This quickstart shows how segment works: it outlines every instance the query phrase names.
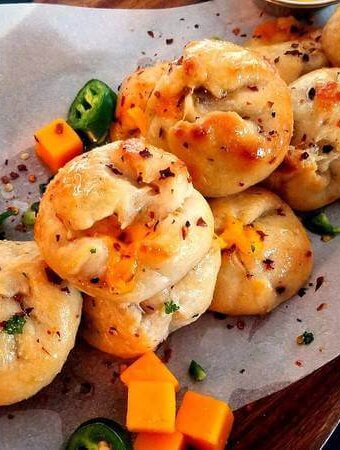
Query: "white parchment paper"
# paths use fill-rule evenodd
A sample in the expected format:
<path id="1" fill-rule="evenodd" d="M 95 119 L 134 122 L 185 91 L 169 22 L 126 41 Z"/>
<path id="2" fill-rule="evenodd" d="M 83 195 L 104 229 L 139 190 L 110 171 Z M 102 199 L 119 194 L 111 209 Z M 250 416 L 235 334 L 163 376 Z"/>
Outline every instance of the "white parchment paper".
<path id="1" fill-rule="evenodd" d="M 39 197 L 38 183 L 45 181 L 48 175 L 35 159 L 32 151 L 33 131 L 57 116 L 65 117 L 69 104 L 80 87 L 91 78 L 99 78 L 117 88 L 123 78 L 139 64 L 147 64 L 157 59 L 171 58 L 179 55 L 184 44 L 189 40 L 215 36 L 241 42 L 241 34 L 249 34 L 250 29 L 267 16 L 252 0 L 218 0 L 204 4 L 167 10 L 95 10 L 56 6 L 32 5 L 0 6 L 0 175 L 6 175 L 21 162 L 19 154 L 28 149 L 32 157 L 25 162 L 29 170 L 13 182 L 14 192 L 6 193 L 0 186 L 0 212 L 10 205 L 16 205 L 22 210 Z M 229 401 L 236 408 L 286 386 L 318 368 L 338 355 L 340 338 L 340 281 L 339 276 L 340 254 L 340 237 L 328 243 L 321 242 L 319 237 L 312 236 L 315 253 L 315 268 L 305 295 L 289 301 L 264 318 L 244 318 L 244 329 L 236 317 L 218 321 L 212 314 L 207 314 L 193 325 L 174 333 L 160 351 L 169 355 L 171 350 L 170 367 L 181 380 L 182 388 L 190 387 Z M 57 449 L 62 439 L 61 428 L 65 436 L 84 420 L 96 416 L 106 416 L 124 422 L 126 392 L 117 378 L 119 363 L 109 356 L 90 348 L 80 341 L 72 352 L 62 372 L 52 384 L 28 401 L 6 408 L 0 408 L 0 435 L 1 449 Z M 209 373 L 205 382 L 193 386 L 186 373 L 191 359 L 197 360 Z M 294 339 L 307 329 L 315 333 L 315 340 L 310 346 L 298 346 Z M 7 237 L 15 239 L 29 239 L 30 235 L 14 231 L 14 224 L 9 220 L 6 227 Z M 333 205 L 329 210 L 331 219 L 340 223 L 339 205 Z M 32 184 L 27 181 L 27 174 L 38 174 L 38 182 Z M 326 9 L 315 18 L 322 23 L 331 10 Z M 316 279 L 323 276 L 325 281 L 320 289 L 315 292 Z M 241 29 L 238 37 L 232 32 L 236 27 Z M 317 312 L 317 307 L 323 303 L 325 307 Z M 166 39 L 173 39 L 172 44 L 166 44 Z"/>

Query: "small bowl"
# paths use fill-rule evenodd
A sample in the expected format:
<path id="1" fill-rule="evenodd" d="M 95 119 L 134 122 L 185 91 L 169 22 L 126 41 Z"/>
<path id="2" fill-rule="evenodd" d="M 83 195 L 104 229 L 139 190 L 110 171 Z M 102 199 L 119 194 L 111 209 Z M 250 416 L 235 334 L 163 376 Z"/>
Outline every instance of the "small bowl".
<path id="1" fill-rule="evenodd" d="M 284 7 L 292 9 L 319 9 L 339 2 L 339 0 L 265 0 L 266 3 L 282 7 Z"/>

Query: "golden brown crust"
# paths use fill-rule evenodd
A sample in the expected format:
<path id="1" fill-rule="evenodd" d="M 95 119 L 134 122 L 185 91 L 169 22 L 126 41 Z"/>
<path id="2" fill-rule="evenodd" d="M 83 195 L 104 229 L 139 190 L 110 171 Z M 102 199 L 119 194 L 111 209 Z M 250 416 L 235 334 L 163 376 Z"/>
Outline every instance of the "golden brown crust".
<path id="1" fill-rule="evenodd" d="M 272 67 L 261 57 L 250 51 L 228 42 L 212 40 L 190 42 L 185 48 L 182 57 L 171 64 L 156 83 L 145 107 L 142 126 L 140 131 L 148 141 L 175 154 L 187 164 L 195 186 L 206 196 L 221 196 L 241 191 L 263 179 L 279 165 L 287 150 L 292 131 L 292 112 L 288 89 Z M 126 123 L 125 113 L 118 102 L 118 116 L 121 124 Z M 133 92 L 135 85 L 127 82 L 124 86 L 124 92 Z"/>
<path id="2" fill-rule="evenodd" d="M 187 169 L 175 156 L 148 145 L 141 139 L 132 139 L 123 142 L 119 141 L 91 151 L 75 159 L 59 171 L 49 186 L 41 202 L 35 229 L 35 237 L 48 264 L 61 276 L 89 295 L 114 301 L 139 303 L 183 278 L 209 250 L 213 235 L 213 218 L 209 206 L 202 196 L 193 188 Z M 204 221 L 205 227 L 196 226 L 199 219 Z"/>
<path id="3" fill-rule="evenodd" d="M 1 303 L 0 316 L 0 380 L 0 405 L 8 405 L 28 398 L 51 382 L 60 371 L 69 353 L 73 346 L 80 319 L 82 301 L 80 293 L 59 279 L 44 263 L 34 242 L 16 242 L 0 241 L 0 299 Z M 24 314 L 26 321 L 23 327 L 22 334 L 9 334 L 5 332 L 3 326 L 14 314 Z"/>
<path id="4" fill-rule="evenodd" d="M 323 49 L 328 58 L 332 65 L 336 67 L 340 67 L 340 51 L 339 53 L 340 45 L 340 8 L 338 7 L 325 26 L 322 33 L 322 43 Z"/>
<path id="5" fill-rule="evenodd" d="M 252 315 L 268 313 L 279 304 L 292 297 L 307 280 L 310 275 L 313 261 L 311 244 L 303 227 L 288 205 L 273 193 L 260 188 L 252 188 L 244 192 L 225 198 L 212 200 L 211 205 L 215 219 L 215 232 L 220 236 L 222 248 L 222 264 L 218 277 L 211 310 L 233 315 Z"/>
<path id="6" fill-rule="evenodd" d="M 307 74 L 291 84 L 295 124 L 291 147 L 282 164 L 265 182 L 266 186 L 278 193 L 292 208 L 300 210 L 311 210 L 319 208 L 337 200 L 340 196 L 340 84 L 339 77 L 340 69 L 332 68 L 325 68 Z"/>

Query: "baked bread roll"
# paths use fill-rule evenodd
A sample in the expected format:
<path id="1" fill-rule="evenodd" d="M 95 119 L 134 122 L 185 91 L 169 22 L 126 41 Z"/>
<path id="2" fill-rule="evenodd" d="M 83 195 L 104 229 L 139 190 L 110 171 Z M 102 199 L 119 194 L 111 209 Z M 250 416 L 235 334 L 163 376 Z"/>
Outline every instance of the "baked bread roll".
<path id="1" fill-rule="evenodd" d="M 294 209 L 306 211 L 320 208 L 340 198 L 340 80 L 339 75 L 340 69 L 332 68 L 323 68 L 305 75 L 291 85 L 295 124 L 291 147 L 282 164 L 269 178 L 265 183 L 270 189 L 276 192 Z"/>
<path id="2" fill-rule="evenodd" d="M 225 198 L 211 200 L 211 205 L 215 219 L 215 230 L 220 239 L 222 250 L 222 264 L 218 277 L 211 310 L 231 315 L 249 315 L 266 314 L 283 302 L 290 298 L 303 286 L 310 276 L 313 261 L 311 244 L 303 227 L 288 205 L 274 194 L 261 188 L 252 188 L 244 192 Z"/>
<path id="3" fill-rule="evenodd" d="M 83 335 L 90 344 L 106 352 L 122 358 L 132 358 L 154 349 L 172 332 L 197 320 L 208 308 L 211 303 L 217 276 L 221 263 L 220 248 L 215 240 L 210 250 L 194 268 L 190 270 L 186 276 L 176 284 L 167 288 L 140 304 L 132 303 L 114 303 L 106 299 L 86 297 L 84 301 L 84 324 Z"/>
<path id="4" fill-rule="evenodd" d="M 124 142 L 119 141 L 91 151 L 76 158 L 61 169 L 49 185 L 42 199 L 35 227 L 35 237 L 45 259 L 56 273 L 90 296 L 114 301 L 140 303 L 182 279 L 205 255 L 210 249 L 213 237 L 213 218 L 208 203 L 193 187 L 185 165 L 174 156 L 149 145 L 140 139 L 132 139 Z"/>
<path id="5" fill-rule="evenodd" d="M 338 7 L 334 13 L 330 18 L 326 24 L 323 30 L 322 35 L 322 45 L 323 49 L 329 60 L 333 66 L 340 67 L 340 51 L 339 53 L 340 45 L 340 8 Z"/>
<path id="6" fill-rule="evenodd" d="M 33 395 L 52 381 L 60 371 L 70 351 L 73 347 L 80 319 L 82 300 L 80 293 L 62 280 L 44 263 L 34 242 L 18 242 L 0 241 L 0 300 L 1 304 L 0 313 L 0 405 L 7 405 L 24 400 Z"/>
<path id="7" fill-rule="evenodd" d="M 321 45 L 321 36 L 322 30 L 312 30 L 304 29 L 301 23 L 291 17 L 283 17 L 268 21 L 262 24 L 255 29 L 253 38 L 246 43 L 246 47 L 250 48 L 263 56 L 275 66 L 284 81 L 289 84 L 304 74 L 328 65 L 328 61 Z"/>
<path id="8" fill-rule="evenodd" d="M 123 128 L 127 136 L 138 129 L 147 141 L 176 155 L 186 163 L 193 180 L 194 185 L 203 195 L 213 197 L 223 196 L 241 191 L 265 178 L 279 165 L 287 151 L 292 131 L 292 117 L 291 102 L 288 89 L 273 67 L 257 54 L 231 43 L 217 40 L 205 40 L 189 43 L 184 49 L 182 57 L 171 63 L 166 71 L 159 77 L 144 107 L 139 109 L 138 118 L 134 124 L 130 123 L 134 107 L 126 110 L 124 104 L 130 104 L 129 95 L 136 98 L 134 76 L 123 83 L 119 96 L 117 112 L 117 125 L 113 127 L 112 137 L 120 136 Z"/>

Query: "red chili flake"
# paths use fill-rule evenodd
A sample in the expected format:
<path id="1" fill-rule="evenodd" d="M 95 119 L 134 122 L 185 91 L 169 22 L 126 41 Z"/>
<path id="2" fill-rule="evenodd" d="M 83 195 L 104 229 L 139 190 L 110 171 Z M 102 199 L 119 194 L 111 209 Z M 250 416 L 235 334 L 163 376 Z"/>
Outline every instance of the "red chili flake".
<path id="1" fill-rule="evenodd" d="M 276 57 L 274 60 L 274 62 L 275 64 L 279 63 L 280 59 L 280 57 Z"/>
<path id="2" fill-rule="evenodd" d="M 111 164 L 106 164 L 106 167 L 110 169 L 115 175 L 123 175 L 123 174 L 118 168 L 114 167 L 114 165 L 110 163 Z"/>
<path id="3" fill-rule="evenodd" d="M 230 330 L 234 328 L 234 325 L 230 324 L 227 324 L 226 328 Z"/>
<path id="4" fill-rule="evenodd" d="M 175 40 L 171 38 L 167 38 L 169 39 L 166 39 L 166 45 L 171 45 L 174 41 Z"/>
<path id="5" fill-rule="evenodd" d="M 188 227 L 184 226 L 182 226 L 181 231 L 183 240 L 185 240 L 187 236 L 188 232 Z"/>
<path id="6" fill-rule="evenodd" d="M 275 289 L 277 293 L 277 294 L 282 295 L 286 290 L 287 289 L 283 286 L 279 286 L 275 288 Z"/>
<path id="7" fill-rule="evenodd" d="M 304 62 L 308 62 L 310 58 L 308 54 L 306 53 L 305 52 L 302 56 L 302 59 Z"/>
<path id="8" fill-rule="evenodd" d="M 307 288 L 303 287 L 301 288 L 300 288 L 298 292 L 297 291 L 297 295 L 300 297 L 303 297 L 306 293 L 307 292 Z"/>
<path id="9" fill-rule="evenodd" d="M 243 374 L 245 371 L 245 369 L 242 369 L 238 372 L 241 374 Z"/>
<path id="10" fill-rule="evenodd" d="M 111 326 L 108 331 L 109 334 L 112 335 L 117 335 L 118 333 L 117 329 L 115 327 Z"/>
<path id="11" fill-rule="evenodd" d="M 286 55 L 297 56 L 299 57 L 303 55 L 304 54 L 297 49 L 293 49 L 295 50 L 288 50 L 283 54 Z"/>
<path id="12" fill-rule="evenodd" d="M 305 160 L 309 158 L 309 153 L 305 151 L 306 152 L 303 152 L 300 156 L 300 160 Z"/>
<path id="13" fill-rule="evenodd" d="M 244 182 L 240 182 L 238 183 L 240 187 L 242 187 L 246 184 Z"/>
<path id="14" fill-rule="evenodd" d="M 283 208 L 281 207 L 280 207 L 276 209 L 277 215 L 282 216 L 286 216 L 286 215 Z"/>
<path id="15" fill-rule="evenodd" d="M 7 176 L 2 176 L 1 179 L 2 183 L 5 184 L 6 184 L 10 183 L 10 178 Z"/>
<path id="16" fill-rule="evenodd" d="M 13 414 L 9 414 L 8 413 L 7 418 L 10 420 L 14 419 L 15 416 Z"/>
<path id="17" fill-rule="evenodd" d="M 248 34 L 244 33 L 240 35 L 240 37 L 244 37 L 243 38 L 248 36 L 246 35 Z"/>
<path id="18" fill-rule="evenodd" d="M 272 113 L 271 111 L 271 115 L 274 119 L 276 117 L 276 113 L 274 110 Z"/>
<path id="19" fill-rule="evenodd" d="M 182 145 L 184 146 L 182 147 L 188 148 L 189 146 L 190 145 L 186 142 L 185 141 Z"/>
<path id="20" fill-rule="evenodd" d="M 160 175 L 160 180 L 165 179 L 169 177 L 175 177 L 175 174 L 171 171 L 170 167 L 167 168 L 159 171 Z"/>
<path id="21" fill-rule="evenodd" d="M 326 303 L 321 303 L 316 309 L 318 312 L 324 309 L 327 305 Z"/>
<path id="22" fill-rule="evenodd" d="M 267 258 L 262 261 L 262 262 L 265 267 L 265 270 L 274 270 L 274 261 L 269 258 Z"/>
<path id="23" fill-rule="evenodd" d="M 48 280 L 50 282 L 57 285 L 60 285 L 62 282 L 63 281 L 61 277 L 53 271 L 50 267 L 46 267 L 45 269 L 45 273 Z"/>
<path id="24" fill-rule="evenodd" d="M 259 90 L 257 86 L 255 85 L 248 85 L 247 87 L 249 90 L 257 92 Z M 260 119 L 257 120 L 260 121 Z"/>
<path id="25" fill-rule="evenodd" d="M 197 221 L 196 224 L 196 226 L 205 227 L 207 227 L 207 224 L 201 216 Z"/>
<path id="26" fill-rule="evenodd" d="M 307 257 L 311 257 L 312 255 L 312 251 L 310 250 L 308 250 L 305 255 Z"/>
<path id="27" fill-rule="evenodd" d="M 58 233 L 55 237 L 57 243 L 58 242 L 59 242 L 61 237 Z"/>
<path id="28" fill-rule="evenodd" d="M 314 100 L 316 93 L 316 89 L 313 87 L 309 89 L 308 93 L 308 97 L 310 100 Z"/>
<path id="29" fill-rule="evenodd" d="M 141 173 L 138 175 L 136 180 L 138 184 L 142 184 L 143 182 L 143 178 Z"/>
<path id="30" fill-rule="evenodd" d="M 98 284 L 100 280 L 99 277 L 95 277 L 93 278 L 89 281 L 93 284 Z"/>
<path id="31" fill-rule="evenodd" d="M 34 309 L 34 307 L 28 307 L 27 309 L 26 307 L 24 311 L 27 316 L 31 316 L 30 315 Z"/>
<path id="32" fill-rule="evenodd" d="M 121 249 L 121 245 L 120 244 L 116 242 L 116 243 L 113 244 L 114 249 L 117 251 L 119 251 Z"/>
<path id="33" fill-rule="evenodd" d="M 303 366 L 303 364 L 301 360 L 296 360 L 295 363 L 296 366 L 301 367 Z"/>
<path id="34" fill-rule="evenodd" d="M 320 289 L 323 284 L 325 280 L 324 276 L 319 276 L 321 277 L 318 277 L 316 281 L 315 292 Z"/>
<path id="35" fill-rule="evenodd" d="M 151 37 L 154 38 L 154 32 L 150 30 L 148 32 L 147 30 L 147 34 Z"/>
<path id="36" fill-rule="evenodd" d="M 170 361 L 172 354 L 172 348 L 168 347 L 167 346 L 164 350 L 162 358 L 161 356 L 161 361 L 166 364 L 167 363 Z"/>
<path id="37" fill-rule="evenodd" d="M 240 33 L 240 28 L 237 27 L 233 29 L 232 32 L 235 36 L 238 36 Z"/>
<path id="38" fill-rule="evenodd" d="M 222 250 L 222 254 L 225 254 L 229 256 L 233 254 L 236 250 L 236 244 L 232 244 L 231 246 Z"/>
<path id="39" fill-rule="evenodd" d="M 150 151 L 147 148 L 143 149 L 143 150 L 139 152 L 139 155 L 143 158 L 148 159 L 146 158 L 151 158 L 153 156 Z"/>
<path id="40" fill-rule="evenodd" d="M 154 91 L 154 95 L 156 98 L 160 98 L 161 97 L 161 93 L 158 91 Z"/>
<path id="41" fill-rule="evenodd" d="M 265 237 L 269 236 L 261 230 L 256 230 L 256 233 L 260 236 L 260 240 L 263 241 L 265 240 Z"/>
<path id="42" fill-rule="evenodd" d="M 160 127 L 158 135 L 160 139 L 161 138 L 164 136 L 164 129 L 161 127 Z"/>
<path id="43" fill-rule="evenodd" d="M 23 171 L 27 171 L 27 166 L 24 164 L 19 164 L 17 167 L 18 171 L 23 172 Z"/>
<path id="44" fill-rule="evenodd" d="M 66 286 L 62 288 L 61 287 L 61 291 L 66 293 L 69 294 L 70 294 L 70 291 L 68 287 Z"/>
<path id="45" fill-rule="evenodd" d="M 239 330 L 243 330 L 245 327 L 245 322 L 242 320 L 238 320 L 236 324 L 236 326 Z"/>
<path id="46" fill-rule="evenodd" d="M 23 301 L 24 297 L 25 296 L 21 293 L 16 293 L 13 297 L 13 298 L 16 302 L 21 303 Z"/>
<path id="47" fill-rule="evenodd" d="M 15 172 L 11 171 L 13 172 L 10 172 L 10 178 L 13 180 L 17 179 L 18 177 L 19 179 L 19 174 Z"/>
<path id="48" fill-rule="evenodd" d="M 62 134 L 64 130 L 64 127 L 62 123 L 57 123 L 55 127 L 55 133 L 58 134 Z"/>
<path id="49" fill-rule="evenodd" d="M 37 179 L 37 177 L 33 174 L 32 174 L 28 176 L 28 181 L 31 183 L 35 183 Z"/>

